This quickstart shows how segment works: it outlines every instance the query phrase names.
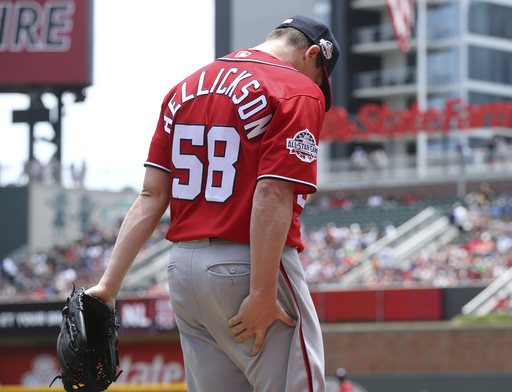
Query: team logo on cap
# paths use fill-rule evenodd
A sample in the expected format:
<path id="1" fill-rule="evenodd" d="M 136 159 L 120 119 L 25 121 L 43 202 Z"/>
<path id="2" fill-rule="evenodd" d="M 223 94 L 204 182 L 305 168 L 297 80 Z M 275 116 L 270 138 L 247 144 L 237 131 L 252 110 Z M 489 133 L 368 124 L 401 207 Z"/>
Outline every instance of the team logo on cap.
<path id="1" fill-rule="evenodd" d="M 321 47 L 324 57 L 329 60 L 330 59 L 332 58 L 333 50 L 333 45 L 330 41 L 323 39 L 322 38 L 319 42 L 319 46 Z"/>
<path id="2" fill-rule="evenodd" d="M 314 135 L 307 129 L 298 132 L 293 138 L 287 138 L 286 143 L 286 148 L 290 150 L 290 154 L 295 154 L 302 162 L 310 163 L 317 159 L 318 153 L 318 147 L 315 140 Z"/>
<path id="3" fill-rule="evenodd" d="M 290 19 L 287 19 L 281 23 L 284 24 L 291 23 L 293 20 L 293 18 L 288 18 Z"/>

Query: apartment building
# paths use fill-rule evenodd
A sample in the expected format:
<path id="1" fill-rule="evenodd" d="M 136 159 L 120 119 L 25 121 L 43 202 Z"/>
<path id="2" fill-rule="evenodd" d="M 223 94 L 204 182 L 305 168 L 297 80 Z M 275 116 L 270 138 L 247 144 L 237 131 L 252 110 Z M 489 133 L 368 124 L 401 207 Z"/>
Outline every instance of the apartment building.
<path id="1" fill-rule="evenodd" d="M 255 4 L 241 0 L 218 0 L 216 6 L 216 55 L 220 56 L 233 50 L 260 42 L 280 19 L 298 13 L 321 20 L 330 25 L 341 47 L 341 55 L 331 80 L 334 107 L 326 116 L 319 165 L 319 191 L 329 192 L 338 190 L 375 192 L 392 188 L 404 193 L 412 188 L 421 193 L 442 193 L 462 195 L 485 181 L 504 187 L 512 175 L 512 54 L 512 0 L 414 0 L 414 25 L 407 51 L 399 50 L 386 0 L 290 0 L 279 2 L 263 0 Z"/>
<path id="2" fill-rule="evenodd" d="M 345 91 L 336 91 L 338 102 L 347 110 L 349 123 L 358 129 L 356 133 L 345 128 L 336 142 L 336 129 L 343 115 L 331 115 L 329 131 L 331 141 L 325 143 L 329 153 L 323 162 L 320 182 L 324 189 L 346 189 L 366 187 L 419 187 L 430 184 L 439 191 L 439 184 L 447 185 L 442 190 L 461 195 L 482 181 L 502 182 L 511 177 L 512 99 L 512 28 L 509 22 L 512 15 L 512 2 L 508 0 L 475 1 L 471 0 L 418 0 L 414 2 L 415 23 L 407 51 L 401 51 L 395 36 L 389 9 L 385 0 L 352 0 L 343 11 L 333 2 L 331 18 L 333 25 L 345 24 L 344 34 L 349 36 L 345 72 Z M 386 164 L 371 163 L 370 155 L 376 150 L 385 152 L 387 159 Z M 359 163 L 349 158 L 358 154 L 362 147 L 368 156 L 367 162 Z M 341 136 L 348 133 L 349 139 Z"/>

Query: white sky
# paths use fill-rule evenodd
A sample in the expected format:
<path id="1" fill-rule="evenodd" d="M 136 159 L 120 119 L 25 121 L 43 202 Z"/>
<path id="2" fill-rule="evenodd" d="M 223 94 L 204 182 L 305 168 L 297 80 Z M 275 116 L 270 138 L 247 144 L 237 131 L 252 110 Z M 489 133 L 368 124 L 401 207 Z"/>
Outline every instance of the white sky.
<path id="1" fill-rule="evenodd" d="M 91 189 L 119 190 L 126 185 L 137 190 L 141 187 L 149 144 L 156 125 L 162 100 L 168 91 L 183 78 L 214 59 L 214 0 L 148 0 L 144 2 L 132 0 L 95 0 L 94 5 L 94 36 L 93 85 L 86 90 L 86 100 L 82 103 L 74 103 L 71 93 L 64 96 L 62 162 L 65 168 L 73 163 L 81 165 L 84 159 L 88 168 L 85 185 Z M 12 111 L 28 109 L 29 98 L 22 94 L 0 94 L 0 186 L 18 181 L 24 163 L 28 157 L 28 124 L 12 124 Z M 45 164 L 55 151 L 51 143 L 37 142 L 34 155 Z M 35 128 L 36 137 L 51 137 L 54 129 L 49 125 L 40 122 Z M 45 94 L 42 99 L 48 109 L 54 109 L 57 100 L 50 94 Z M 69 185 L 69 176 L 62 180 Z"/>

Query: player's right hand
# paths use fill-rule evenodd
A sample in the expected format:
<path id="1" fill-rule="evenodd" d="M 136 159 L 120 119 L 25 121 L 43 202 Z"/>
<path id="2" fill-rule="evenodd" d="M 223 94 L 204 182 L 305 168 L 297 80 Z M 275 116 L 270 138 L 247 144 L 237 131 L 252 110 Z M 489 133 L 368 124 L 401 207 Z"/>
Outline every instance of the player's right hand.
<path id="1" fill-rule="evenodd" d="M 249 295 L 242 303 L 238 312 L 235 316 L 228 321 L 229 333 L 234 335 L 234 340 L 238 342 L 243 342 L 255 334 L 255 340 L 251 354 L 252 356 L 256 356 L 260 352 L 268 329 L 275 320 L 280 320 L 291 327 L 295 327 L 296 321 L 294 318 L 288 315 L 277 300 L 272 303 L 268 304 L 254 296 Z"/>

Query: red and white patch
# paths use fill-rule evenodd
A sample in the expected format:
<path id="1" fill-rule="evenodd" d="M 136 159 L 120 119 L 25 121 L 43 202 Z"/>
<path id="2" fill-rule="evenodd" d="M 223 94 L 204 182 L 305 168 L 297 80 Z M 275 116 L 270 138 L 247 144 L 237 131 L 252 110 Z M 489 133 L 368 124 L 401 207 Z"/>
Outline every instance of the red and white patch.
<path id="1" fill-rule="evenodd" d="M 314 136 L 307 128 L 297 133 L 294 138 L 287 138 L 286 143 L 286 148 L 290 150 L 290 154 L 296 155 L 301 161 L 305 162 L 310 163 L 317 159 L 318 153 L 318 147 L 315 140 Z"/>
<path id="2" fill-rule="evenodd" d="M 328 60 L 332 58 L 333 50 L 333 45 L 330 41 L 323 39 L 321 39 L 319 43 L 320 48 L 321 47 L 324 57 Z"/>
<path id="3" fill-rule="evenodd" d="M 235 58 L 243 58 L 247 57 L 252 54 L 248 51 L 239 51 L 235 56 Z"/>

